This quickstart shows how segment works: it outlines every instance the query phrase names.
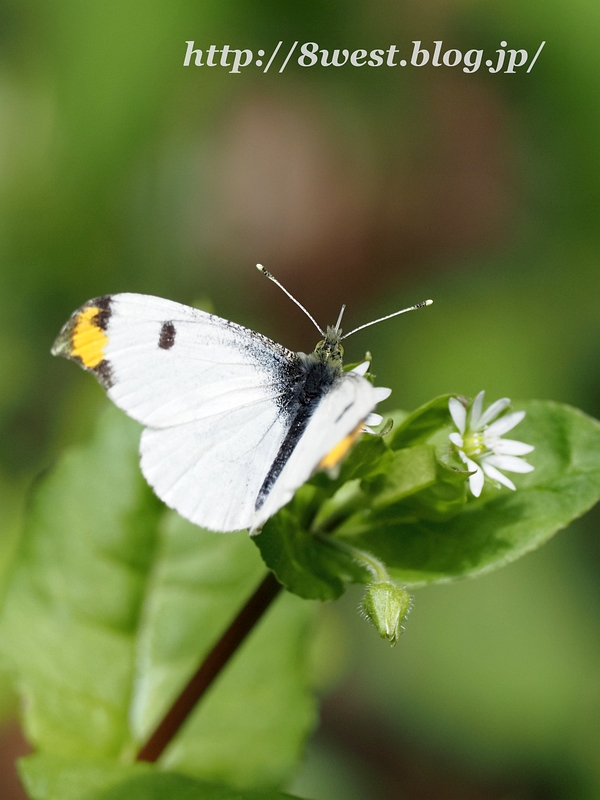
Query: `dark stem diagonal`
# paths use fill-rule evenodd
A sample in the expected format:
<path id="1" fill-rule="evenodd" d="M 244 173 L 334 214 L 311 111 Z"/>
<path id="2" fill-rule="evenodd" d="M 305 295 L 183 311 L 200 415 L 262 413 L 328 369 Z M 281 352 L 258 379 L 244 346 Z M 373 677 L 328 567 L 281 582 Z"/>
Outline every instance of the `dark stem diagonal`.
<path id="1" fill-rule="evenodd" d="M 269 572 L 216 644 L 172 705 L 147 742 L 138 753 L 136 761 L 155 763 L 173 739 L 198 702 L 276 597 L 282 588 L 273 574 Z"/>

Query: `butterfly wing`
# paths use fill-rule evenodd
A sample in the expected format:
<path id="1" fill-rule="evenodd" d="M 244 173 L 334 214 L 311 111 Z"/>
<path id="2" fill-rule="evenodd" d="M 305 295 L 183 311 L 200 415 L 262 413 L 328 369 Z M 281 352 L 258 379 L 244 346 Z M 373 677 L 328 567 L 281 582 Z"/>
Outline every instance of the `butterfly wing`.
<path id="1" fill-rule="evenodd" d="M 209 530 L 224 532 L 249 528 L 254 518 L 255 502 L 267 469 L 276 457 L 286 434 L 285 421 L 276 405 L 269 400 L 228 410 L 184 424 L 162 429 L 145 428 L 141 441 L 141 466 L 145 477 L 161 499 L 187 519 Z"/>
<path id="2" fill-rule="evenodd" d="M 320 466 L 328 469 L 336 464 L 362 430 L 362 424 L 386 390 L 375 389 L 357 373 L 327 374 L 327 367 L 292 352 L 261 335 L 210 314 L 159 298 L 134 294 L 120 294 L 90 300 L 69 319 L 53 347 L 53 353 L 76 360 L 99 379 L 116 405 L 147 427 L 141 441 L 142 471 L 160 498 L 192 522 L 217 532 L 250 528 L 255 532 L 267 519 L 290 500 L 295 490 Z"/>
<path id="3" fill-rule="evenodd" d="M 230 409 L 270 400 L 275 404 L 281 392 L 281 373 L 287 369 L 296 355 L 265 337 L 208 313 L 160 298 L 136 294 L 119 294 L 91 300 L 75 313 L 63 328 L 51 352 L 75 360 L 94 374 L 105 387 L 110 398 L 132 417 L 147 426 L 160 428 L 187 423 Z"/>
<path id="4" fill-rule="evenodd" d="M 51 352 L 74 359 L 98 378 L 115 404 L 147 427 L 141 442 L 142 471 L 161 499 L 198 525 L 220 531 L 242 529 L 250 526 L 254 502 L 266 470 L 275 457 L 285 435 L 285 420 L 280 411 L 285 399 L 283 377 L 294 365 L 295 354 L 265 337 L 213 315 L 160 298 L 134 294 L 119 294 L 91 300 L 74 313 L 59 335 Z"/>

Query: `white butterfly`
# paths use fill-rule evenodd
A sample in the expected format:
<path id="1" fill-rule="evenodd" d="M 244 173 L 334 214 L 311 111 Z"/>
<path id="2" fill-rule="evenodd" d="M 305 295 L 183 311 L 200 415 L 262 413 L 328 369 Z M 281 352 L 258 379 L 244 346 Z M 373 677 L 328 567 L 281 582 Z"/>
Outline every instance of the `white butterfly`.
<path id="1" fill-rule="evenodd" d="M 159 497 L 185 518 L 209 530 L 224 532 L 249 528 L 251 533 L 257 533 L 268 518 L 290 501 L 294 493 L 318 468 L 333 469 L 368 425 L 379 424 L 382 417 L 373 413 L 376 404 L 389 396 L 390 389 L 375 388 L 364 377 L 368 361 L 351 371 L 343 372 L 340 321 L 324 333 L 305 310 L 324 338 L 310 355 L 292 352 L 262 335 L 208 313 L 154 296 L 125 293 L 90 300 L 74 313 L 57 338 L 51 353 L 74 359 L 98 378 L 115 404 L 146 427 L 141 437 L 141 470 Z M 279 286 L 271 274 L 258 267 Z"/>

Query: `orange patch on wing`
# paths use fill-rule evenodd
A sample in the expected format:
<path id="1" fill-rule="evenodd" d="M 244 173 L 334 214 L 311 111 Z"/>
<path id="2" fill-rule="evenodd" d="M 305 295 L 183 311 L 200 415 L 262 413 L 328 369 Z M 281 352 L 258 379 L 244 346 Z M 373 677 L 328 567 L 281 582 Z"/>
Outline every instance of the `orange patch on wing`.
<path id="1" fill-rule="evenodd" d="M 338 443 L 332 449 L 327 455 L 323 457 L 319 463 L 318 468 L 323 469 L 331 469 L 338 465 L 348 452 L 354 443 L 359 437 L 363 431 L 363 421 L 355 429 Z"/>
<path id="2" fill-rule="evenodd" d="M 104 348 L 108 341 L 108 337 L 104 331 L 97 323 L 97 317 L 101 312 L 100 308 L 92 306 L 86 308 L 78 315 L 72 332 L 70 356 L 79 358 L 85 367 L 91 369 L 98 366 L 104 360 Z"/>

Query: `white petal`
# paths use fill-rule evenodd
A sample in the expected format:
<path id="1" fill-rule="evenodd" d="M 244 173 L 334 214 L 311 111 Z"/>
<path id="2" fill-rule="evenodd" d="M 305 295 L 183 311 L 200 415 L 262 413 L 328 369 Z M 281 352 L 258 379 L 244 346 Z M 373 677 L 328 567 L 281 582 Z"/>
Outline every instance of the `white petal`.
<path id="1" fill-rule="evenodd" d="M 527 473 L 533 471 L 535 468 L 522 458 L 510 455 L 492 455 L 485 458 L 485 462 L 490 464 L 503 470 L 520 473 Z"/>
<path id="2" fill-rule="evenodd" d="M 505 455 L 520 456 L 525 455 L 536 449 L 532 446 L 520 441 L 505 439 L 499 439 L 492 444 L 488 445 L 485 434 L 484 435 L 484 443 L 491 449 L 492 449 L 495 455 Z"/>
<path id="3" fill-rule="evenodd" d="M 506 433 L 520 423 L 526 415 L 526 411 L 520 411 L 516 412 L 513 412 L 502 417 L 491 424 L 487 429 L 492 435 L 501 436 Z"/>
<path id="4" fill-rule="evenodd" d="M 365 361 L 350 371 L 357 374 L 361 376 L 364 376 L 368 370 L 371 362 Z"/>
<path id="5" fill-rule="evenodd" d="M 386 399 L 391 395 L 392 391 L 390 388 L 379 387 L 375 387 L 374 390 L 376 403 L 381 402 Z"/>
<path id="6" fill-rule="evenodd" d="M 382 416 L 376 413 L 370 413 L 366 419 L 364 420 L 364 424 L 368 426 L 376 426 L 380 425 L 383 420 Z"/>
<path id="7" fill-rule="evenodd" d="M 488 407 L 479 420 L 478 428 L 482 428 L 493 420 L 503 411 L 509 406 L 511 402 L 509 398 L 503 398 L 496 401 Z"/>
<path id="8" fill-rule="evenodd" d="M 458 432 L 454 432 L 449 434 L 449 438 L 452 443 L 459 449 L 463 447 L 463 438 Z"/>
<path id="9" fill-rule="evenodd" d="M 490 464 L 488 460 L 482 460 L 482 467 L 488 477 L 502 484 L 515 492 L 516 488 L 512 481 L 509 479 L 493 466 Z"/>
<path id="10" fill-rule="evenodd" d="M 464 451 L 460 450 L 459 450 L 458 454 L 462 461 L 466 464 L 467 464 L 469 460 L 467 456 L 465 455 Z"/>
<path id="11" fill-rule="evenodd" d="M 474 473 L 469 476 L 470 490 L 475 497 L 479 497 L 483 488 L 484 480 L 484 475 L 482 469 L 473 461 L 467 457 L 464 458 L 465 462 L 469 471 Z"/>
<path id="12" fill-rule="evenodd" d="M 479 427 L 479 420 L 480 420 L 483 403 L 485 392 L 483 389 L 475 398 L 471 407 L 470 418 L 470 430 L 477 430 Z"/>
<path id="13" fill-rule="evenodd" d="M 367 434 L 376 435 L 376 432 L 369 427 L 365 424 L 363 424 L 362 427 L 362 432 Z"/>
<path id="14" fill-rule="evenodd" d="M 466 410 L 462 403 L 457 399 L 453 397 L 449 399 L 449 411 L 456 427 L 461 434 L 464 434 L 466 425 Z"/>

